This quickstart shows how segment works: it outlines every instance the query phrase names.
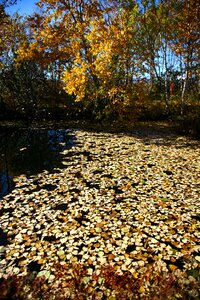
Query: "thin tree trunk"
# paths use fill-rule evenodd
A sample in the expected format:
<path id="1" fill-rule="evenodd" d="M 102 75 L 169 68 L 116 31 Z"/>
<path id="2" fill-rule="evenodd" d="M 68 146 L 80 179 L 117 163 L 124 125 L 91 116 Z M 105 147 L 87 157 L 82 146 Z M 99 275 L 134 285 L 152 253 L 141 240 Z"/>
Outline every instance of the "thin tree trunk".
<path id="1" fill-rule="evenodd" d="M 165 112 L 168 116 L 170 110 L 169 107 L 169 92 L 168 77 L 168 73 L 166 70 L 165 79 Z"/>
<path id="2" fill-rule="evenodd" d="M 167 50 L 168 52 L 167 45 L 167 41 L 165 38 L 163 41 L 163 51 L 164 55 L 163 59 L 164 59 L 165 77 L 165 86 L 164 93 L 165 97 L 164 95 L 165 103 L 165 113 L 168 115 L 170 111 L 169 106 L 169 76 L 168 71 L 167 54 Z M 166 27 L 165 30 L 166 32 Z"/>
<path id="3" fill-rule="evenodd" d="M 164 58 L 165 74 L 165 98 L 164 96 L 165 102 L 165 113 L 168 114 L 169 114 L 169 89 L 168 74 L 167 56 L 167 45 L 165 41 L 164 50 Z"/>
<path id="4" fill-rule="evenodd" d="M 188 69 L 186 69 L 185 77 L 184 80 L 182 89 L 181 94 L 181 106 L 180 110 L 181 116 L 183 115 L 184 111 L 185 95 L 187 90 L 188 78 Z"/>
<path id="5" fill-rule="evenodd" d="M 189 72 L 189 56 L 190 58 L 189 47 L 190 46 L 189 43 L 191 42 L 188 42 L 187 54 L 186 58 L 185 69 L 185 74 L 183 83 L 182 87 L 181 96 L 181 106 L 180 110 L 181 116 L 182 116 L 184 112 L 185 98 L 186 93 L 188 84 Z"/>

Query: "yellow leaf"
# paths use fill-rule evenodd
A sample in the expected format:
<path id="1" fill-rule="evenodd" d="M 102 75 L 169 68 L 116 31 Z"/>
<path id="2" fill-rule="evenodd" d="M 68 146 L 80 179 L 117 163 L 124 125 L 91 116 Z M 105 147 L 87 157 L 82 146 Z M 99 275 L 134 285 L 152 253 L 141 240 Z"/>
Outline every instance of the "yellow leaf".
<path id="1" fill-rule="evenodd" d="M 138 274 L 139 273 L 135 272 L 131 274 L 133 275 L 132 276 L 136 279 L 138 278 Z"/>
<path id="2" fill-rule="evenodd" d="M 141 294 L 145 292 L 145 289 L 142 285 L 139 290 L 138 290 L 140 294 L 141 292 Z"/>
<path id="3" fill-rule="evenodd" d="M 170 263 L 169 267 L 171 271 L 175 271 L 177 268 L 175 265 L 171 264 Z"/>

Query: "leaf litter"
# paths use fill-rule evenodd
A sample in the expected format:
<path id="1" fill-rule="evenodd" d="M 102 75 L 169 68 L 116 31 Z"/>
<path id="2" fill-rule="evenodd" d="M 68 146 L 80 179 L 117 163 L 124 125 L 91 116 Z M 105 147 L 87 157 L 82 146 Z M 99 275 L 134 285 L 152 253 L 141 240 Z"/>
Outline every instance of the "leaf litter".
<path id="1" fill-rule="evenodd" d="M 191 141 L 185 138 L 170 140 L 166 143 L 152 139 L 145 140 L 133 135 L 87 132 L 75 129 L 76 143 L 71 149 L 67 149 L 62 152 L 63 162 L 63 169 L 54 169 L 53 174 L 47 171 L 27 177 L 22 175 L 15 178 L 15 189 L 8 195 L 4 197 L 0 204 L 0 226 L 7 236 L 8 242 L 6 247 L 0 246 L 4 251 L 4 255 L 1 261 L 2 270 L 0 276 L 5 277 L 11 274 L 26 274 L 30 266 L 41 274 L 54 274 L 53 264 L 58 262 L 65 263 L 78 263 L 88 266 L 88 270 L 99 270 L 101 266 L 110 264 L 120 273 L 127 271 L 132 273 L 141 272 L 149 264 L 155 262 L 159 264 L 163 270 L 175 270 L 184 271 L 199 270 L 200 258 L 199 232 L 200 222 L 199 218 L 200 212 L 199 206 L 200 190 L 200 152 L 199 143 Z"/>

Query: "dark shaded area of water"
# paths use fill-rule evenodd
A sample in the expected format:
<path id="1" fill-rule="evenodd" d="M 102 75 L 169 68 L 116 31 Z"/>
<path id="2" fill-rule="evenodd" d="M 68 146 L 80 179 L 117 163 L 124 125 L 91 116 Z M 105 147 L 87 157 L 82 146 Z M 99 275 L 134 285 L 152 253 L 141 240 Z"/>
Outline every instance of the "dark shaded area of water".
<path id="1" fill-rule="evenodd" d="M 66 149 L 72 147 L 74 142 L 74 134 L 69 130 L 28 129 L 23 129 L 5 128 L 0 130 L 0 198 L 7 194 L 14 188 L 14 184 L 12 178 L 19 175 L 24 174 L 28 176 L 47 170 L 50 172 L 55 168 L 63 168 L 61 152 Z"/>

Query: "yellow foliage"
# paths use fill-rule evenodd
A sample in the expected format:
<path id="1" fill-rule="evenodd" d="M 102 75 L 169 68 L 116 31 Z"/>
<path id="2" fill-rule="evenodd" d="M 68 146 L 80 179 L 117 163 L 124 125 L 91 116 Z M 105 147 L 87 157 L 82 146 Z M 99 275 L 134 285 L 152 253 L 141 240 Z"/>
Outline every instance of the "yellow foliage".
<path id="1" fill-rule="evenodd" d="M 76 101 L 80 101 L 84 99 L 86 91 L 87 82 L 87 78 L 86 74 L 87 66 L 84 62 L 80 66 L 76 65 L 70 70 L 66 71 L 64 71 L 62 78 L 62 79 L 65 84 L 64 89 L 68 94 L 72 95 L 72 94 L 76 95 Z"/>
<path id="2" fill-rule="evenodd" d="M 80 101 L 86 97 L 93 99 L 102 95 L 112 99 L 113 103 L 119 100 L 125 102 L 129 95 L 127 95 L 126 81 L 122 72 L 125 63 L 130 64 L 131 56 L 129 52 L 130 44 L 132 40 L 132 27 L 127 25 L 127 16 L 125 10 L 121 9 L 120 12 L 113 6 L 102 8 L 97 1 L 74 1 L 62 6 L 57 5 L 57 1 L 53 0 L 40 0 L 37 5 L 43 8 L 43 12 L 40 16 L 36 14 L 32 17 L 30 21 L 33 38 L 30 44 L 21 44 L 17 52 L 18 56 L 18 60 L 27 59 L 36 59 L 43 64 L 47 64 L 53 59 L 60 58 L 66 60 L 66 65 L 62 67 L 63 72 L 61 77 L 63 82 L 65 91 L 76 96 L 76 100 Z M 118 81 L 121 81 L 120 87 Z"/>
<path id="3" fill-rule="evenodd" d="M 146 293 L 145 292 L 145 288 L 142 286 L 141 286 L 138 291 L 140 294 Z"/>

